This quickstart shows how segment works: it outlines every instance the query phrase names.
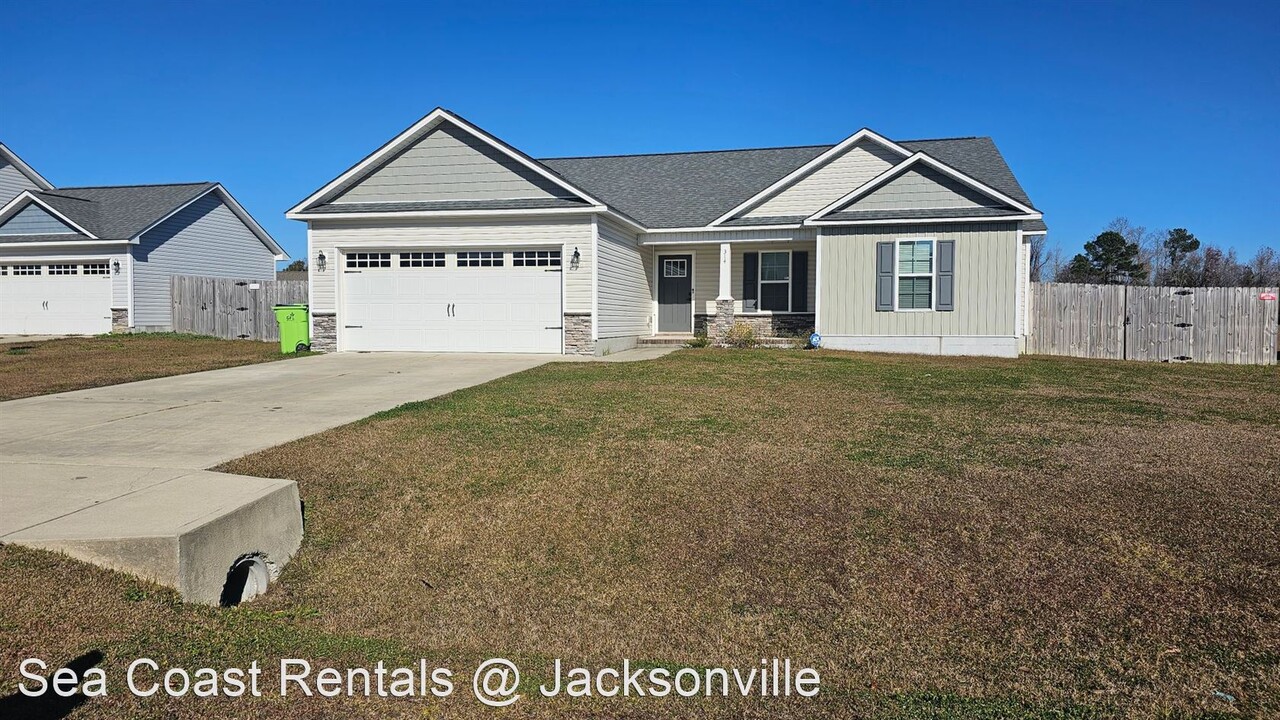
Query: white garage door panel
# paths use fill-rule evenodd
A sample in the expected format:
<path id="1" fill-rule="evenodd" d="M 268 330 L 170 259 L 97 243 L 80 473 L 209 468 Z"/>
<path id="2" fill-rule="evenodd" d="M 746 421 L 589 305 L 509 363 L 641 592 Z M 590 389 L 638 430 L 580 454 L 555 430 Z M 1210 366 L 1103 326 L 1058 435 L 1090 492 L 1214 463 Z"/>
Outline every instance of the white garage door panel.
<path id="1" fill-rule="evenodd" d="M 538 267 L 512 267 L 509 253 L 504 267 L 456 267 L 452 252 L 445 268 L 369 268 L 343 273 L 342 345 L 345 350 L 561 353 L 562 300 L 560 272 Z"/>
<path id="2" fill-rule="evenodd" d="M 22 276 L 0 276 L 0 334 L 98 334 L 111 332 L 111 277 L 106 275 L 56 275 Z"/>

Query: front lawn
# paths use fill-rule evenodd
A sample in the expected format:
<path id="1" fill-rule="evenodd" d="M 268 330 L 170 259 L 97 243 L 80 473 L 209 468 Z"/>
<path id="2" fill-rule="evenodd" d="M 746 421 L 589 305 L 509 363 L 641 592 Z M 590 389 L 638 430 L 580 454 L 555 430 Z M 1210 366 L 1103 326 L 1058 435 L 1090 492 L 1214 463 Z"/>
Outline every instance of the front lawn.
<path id="1" fill-rule="evenodd" d="M 15 686 L 17 660 L 32 654 L 61 662 L 100 649 L 115 676 L 135 656 L 194 668 L 296 657 L 339 667 L 427 660 L 455 668 L 457 691 L 447 700 L 136 701 L 124 694 L 85 703 L 82 716 L 146 715 L 291 717 L 496 716 L 472 698 L 468 667 L 491 655 L 512 658 L 525 670 L 525 697 L 502 716 L 1008 718 L 1276 716 L 1280 709 L 1280 372 L 1271 368 L 1113 363 L 1042 358 L 1009 360 L 860 355 L 825 352 L 699 350 L 638 364 L 556 363 L 427 402 L 418 403 L 229 463 L 223 471 L 297 479 L 306 505 L 307 535 L 303 549 L 268 595 L 242 608 L 219 610 L 180 605 L 170 594 L 114 574 L 34 551 L 0 547 L 0 695 Z M 811 700 L 637 699 L 547 700 L 535 697 L 553 658 L 594 667 L 630 661 L 667 667 L 752 666 L 782 656 L 822 672 L 821 696 Z"/>
<path id="2" fill-rule="evenodd" d="M 0 401 L 102 386 L 282 359 L 278 344 L 175 334 L 123 334 L 15 343 L 0 346 Z"/>

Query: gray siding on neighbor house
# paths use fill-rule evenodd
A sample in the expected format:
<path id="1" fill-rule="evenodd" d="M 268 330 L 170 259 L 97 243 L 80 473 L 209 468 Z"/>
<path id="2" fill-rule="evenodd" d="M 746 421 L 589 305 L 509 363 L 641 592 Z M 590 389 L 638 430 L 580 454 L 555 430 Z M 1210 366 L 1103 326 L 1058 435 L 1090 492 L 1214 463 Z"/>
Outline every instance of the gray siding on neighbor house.
<path id="1" fill-rule="evenodd" d="M 366 202 L 411 202 L 515 199 L 568 197 L 568 192 L 466 132 L 445 122 L 331 202 L 335 204 Z"/>
<path id="2" fill-rule="evenodd" d="M 133 323 L 136 328 L 163 329 L 171 327 L 170 276 L 177 274 L 250 279 L 274 279 L 275 261 L 273 253 L 226 205 L 216 193 L 212 192 L 198 199 L 159 225 L 143 234 L 140 243 L 132 248 L 135 265 Z"/>
<path id="3" fill-rule="evenodd" d="M 602 339 L 617 337 L 648 335 L 652 333 L 652 253 L 637 246 L 637 235 L 606 219 L 600 217 L 598 221 L 598 337 Z"/>
<path id="4" fill-rule="evenodd" d="M 760 218 L 764 217 L 807 216 L 821 209 L 875 177 L 903 159 L 901 155 L 871 140 L 864 140 L 852 146 L 842 154 L 746 213 L 744 217 Z"/>
<path id="5" fill-rule="evenodd" d="M 1018 237 L 1016 223 L 952 223 L 933 225 L 873 226 L 823 228 L 819 242 L 821 295 L 818 327 L 823 336 L 986 336 L 1015 337 L 1017 330 Z M 916 238 L 955 241 L 955 269 L 954 312 L 914 311 L 880 312 L 875 311 L 876 243 Z"/>
<path id="6" fill-rule="evenodd" d="M 75 230 L 62 221 L 56 218 L 42 207 L 33 202 L 27 200 L 28 204 L 14 215 L 0 227 L 0 236 L 35 235 L 70 234 L 79 234 Z"/>
<path id="7" fill-rule="evenodd" d="M 25 190 L 38 190 L 38 186 L 29 179 L 15 166 L 4 159 L 0 157 L 0 208 Z"/>
<path id="8" fill-rule="evenodd" d="M 992 207 L 1001 207 L 1000 203 L 931 168 L 914 167 L 847 206 L 847 209 L 858 210 L 881 209 L 914 209 Z"/>

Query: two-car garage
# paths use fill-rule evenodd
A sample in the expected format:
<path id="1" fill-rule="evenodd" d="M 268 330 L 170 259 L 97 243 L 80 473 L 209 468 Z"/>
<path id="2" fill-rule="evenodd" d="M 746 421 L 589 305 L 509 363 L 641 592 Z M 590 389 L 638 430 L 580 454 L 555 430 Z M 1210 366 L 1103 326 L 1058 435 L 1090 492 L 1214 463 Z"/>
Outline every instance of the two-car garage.
<path id="1" fill-rule="evenodd" d="M 51 335 L 98 334 L 111 332 L 112 283 L 108 263 L 104 261 L 78 262 L 68 260 L 55 263 L 0 263 L 0 335 Z"/>
<path id="2" fill-rule="evenodd" d="M 416 248 L 408 249 L 364 249 L 341 253 L 339 349 L 353 351 L 429 351 L 535 353 L 562 353 L 563 279 L 560 248 Z"/>

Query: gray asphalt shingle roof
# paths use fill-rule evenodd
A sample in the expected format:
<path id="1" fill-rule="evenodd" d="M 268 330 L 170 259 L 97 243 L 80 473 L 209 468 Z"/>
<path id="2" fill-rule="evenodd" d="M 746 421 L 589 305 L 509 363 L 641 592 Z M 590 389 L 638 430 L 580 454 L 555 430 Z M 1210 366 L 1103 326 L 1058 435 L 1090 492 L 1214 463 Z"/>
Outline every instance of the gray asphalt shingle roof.
<path id="1" fill-rule="evenodd" d="M 832 145 L 658 154 L 539 159 L 542 164 L 606 203 L 651 228 L 704 226 L 832 147 Z M 1021 202 L 1034 207 L 989 137 L 958 138 L 903 141 L 898 143 L 912 152 L 921 151 Z"/>
<path id="2" fill-rule="evenodd" d="M 586 202 L 573 198 L 531 198 L 526 199 L 450 201 L 390 202 L 358 203 L 329 203 L 309 209 L 309 213 L 325 214 L 371 212 L 401 212 L 424 211 L 528 209 L 545 209 L 567 207 L 583 207 Z"/>
<path id="3" fill-rule="evenodd" d="M 52 190 L 32 192 L 37 198 L 102 240 L 122 240 L 131 239 L 147 227 L 214 186 L 211 182 L 149 185 L 56 188 Z M 5 238 L 6 242 L 32 240 L 19 236 Z"/>

